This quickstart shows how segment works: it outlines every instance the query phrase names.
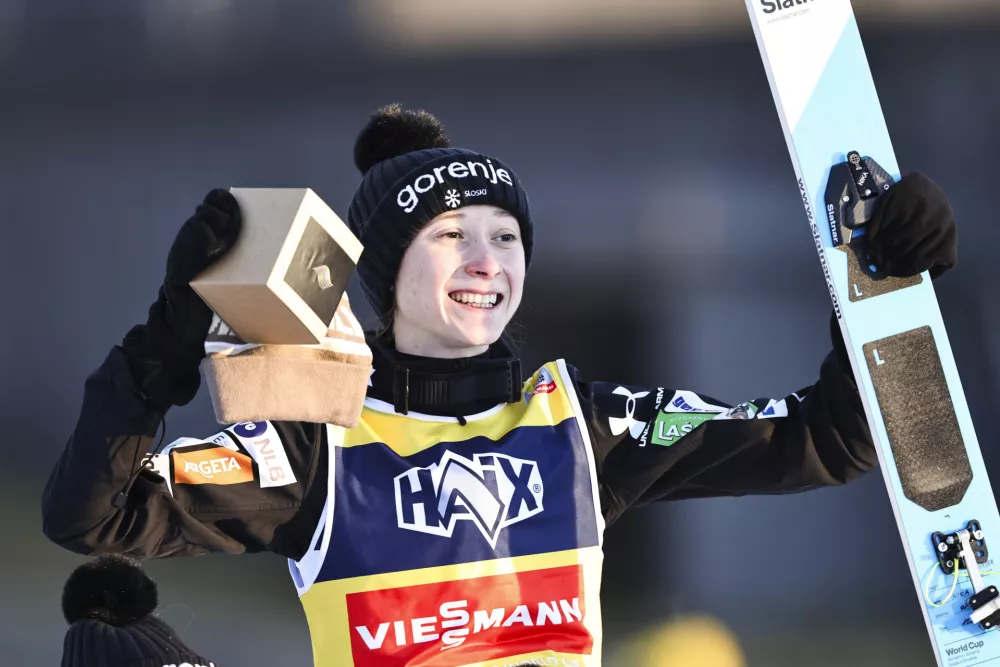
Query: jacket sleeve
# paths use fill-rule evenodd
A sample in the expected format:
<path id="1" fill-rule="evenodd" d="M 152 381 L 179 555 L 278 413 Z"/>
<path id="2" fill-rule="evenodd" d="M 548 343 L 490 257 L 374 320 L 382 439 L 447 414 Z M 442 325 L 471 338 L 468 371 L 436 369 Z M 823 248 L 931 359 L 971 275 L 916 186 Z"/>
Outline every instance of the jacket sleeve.
<path id="1" fill-rule="evenodd" d="M 628 508 L 658 501 L 705 497 L 792 493 L 849 482 L 879 464 L 854 376 L 834 320 L 835 349 L 823 360 L 817 383 L 778 399 L 758 398 L 733 407 L 693 391 L 625 386 L 612 383 L 580 381 L 577 370 L 571 369 L 595 453 L 606 519 L 610 522 Z"/>
<path id="2" fill-rule="evenodd" d="M 77 424 L 47 482 L 42 499 L 43 531 L 51 541 L 80 554 L 118 552 L 142 559 L 218 552 L 235 553 L 271 551 L 295 560 L 308 550 L 322 512 L 327 484 L 325 434 L 322 425 L 279 422 L 238 424 L 207 439 L 180 438 L 155 455 L 150 455 L 166 409 L 151 406 L 136 388 L 122 347 L 115 347 L 100 367 L 86 381 L 82 407 Z"/>

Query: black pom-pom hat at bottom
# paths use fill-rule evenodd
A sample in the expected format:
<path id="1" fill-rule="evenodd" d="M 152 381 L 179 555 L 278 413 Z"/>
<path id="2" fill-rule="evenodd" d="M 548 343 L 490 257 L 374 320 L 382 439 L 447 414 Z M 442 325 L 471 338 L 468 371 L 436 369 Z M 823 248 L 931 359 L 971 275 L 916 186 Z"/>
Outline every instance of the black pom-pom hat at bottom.
<path id="1" fill-rule="evenodd" d="M 70 576 L 64 589 L 62 601 L 63 613 L 70 626 L 64 639 L 61 667 L 156 667 L 187 664 L 193 667 L 215 667 L 214 663 L 189 649 L 170 626 L 152 614 L 157 604 L 157 589 L 155 584 L 141 569 L 137 562 L 120 555 L 106 555 L 80 566 Z"/>

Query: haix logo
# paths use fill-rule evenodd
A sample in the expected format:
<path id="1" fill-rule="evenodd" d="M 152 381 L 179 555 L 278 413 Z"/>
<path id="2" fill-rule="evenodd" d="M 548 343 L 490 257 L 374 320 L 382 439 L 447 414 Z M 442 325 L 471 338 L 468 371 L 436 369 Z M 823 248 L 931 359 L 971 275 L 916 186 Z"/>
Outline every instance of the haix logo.
<path id="1" fill-rule="evenodd" d="M 776 12 L 791 9 L 816 2 L 818 0 L 761 0 L 761 4 L 763 8 L 764 13 L 768 14 L 772 14 Z"/>
<path id="2" fill-rule="evenodd" d="M 633 394 L 626 388 L 619 386 L 611 393 L 626 396 L 625 417 L 621 418 L 613 417 L 609 419 L 610 428 L 613 435 L 620 435 L 627 430 L 633 439 L 638 439 L 647 425 L 643 422 L 637 421 L 634 416 L 636 407 L 636 401 L 649 395 L 648 391 Z"/>
<path id="3" fill-rule="evenodd" d="M 501 454 L 476 454 L 471 461 L 448 450 L 440 462 L 425 468 L 413 468 L 394 478 L 397 519 L 399 528 L 450 538 L 459 520 L 472 521 L 494 548 L 502 529 L 536 515 L 543 510 L 543 486 L 537 463 Z"/>
<path id="4" fill-rule="evenodd" d="M 405 186 L 397 196 L 397 204 L 408 213 L 413 212 L 419 203 L 419 196 L 431 190 L 438 185 L 444 184 L 444 171 L 452 179 L 463 179 L 478 175 L 478 171 L 482 172 L 481 176 L 494 185 L 501 182 L 513 187 L 513 182 L 509 173 L 504 168 L 496 169 L 491 160 L 487 159 L 485 164 L 477 161 L 462 162 L 456 161 L 449 164 L 433 168 L 429 173 L 422 174 L 415 179 L 413 183 Z M 445 197 L 446 204 L 453 208 L 457 207 L 458 203 L 451 204 L 454 200 L 449 192 Z"/>

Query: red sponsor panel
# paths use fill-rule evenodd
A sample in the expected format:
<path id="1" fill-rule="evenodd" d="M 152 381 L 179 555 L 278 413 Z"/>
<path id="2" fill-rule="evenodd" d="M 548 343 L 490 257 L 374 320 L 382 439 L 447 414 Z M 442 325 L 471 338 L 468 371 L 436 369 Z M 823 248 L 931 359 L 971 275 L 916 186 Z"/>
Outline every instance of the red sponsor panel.
<path id="1" fill-rule="evenodd" d="M 526 572 L 347 594 L 347 605 L 354 665 L 366 667 L 451 667 L 498 658 L 548 650 L 561 653 L 590 654 L 594 639 L 583 624 L 585 614 L 582 566 L 575 565 Z"/>

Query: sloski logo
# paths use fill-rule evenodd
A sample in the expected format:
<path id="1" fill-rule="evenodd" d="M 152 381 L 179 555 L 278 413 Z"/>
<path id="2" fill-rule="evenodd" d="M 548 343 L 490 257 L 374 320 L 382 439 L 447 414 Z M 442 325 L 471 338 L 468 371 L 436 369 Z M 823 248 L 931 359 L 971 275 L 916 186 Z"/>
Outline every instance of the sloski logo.
<path id="1" fill-rule="evenodd" d="M 446 194 L 445 202 L 449 207 L 454 209 L 459 205 L 461 200 L 460 195 L 458 191 L 453 189 L 449 189 Z"/>
<path id="2" fill-rule="evenodd" d="M 460 520 L 473 522 L 493 548 L 503 528 L 529 518 L 543 511 L 543 484 L 536 462 L 524 460 L 501 454 L 474 454 L 472 461 L 447 450 L 440 462 L 425 468 L 413 468 L 394 478 L 395 494 L 398 526 L 403 529 L 451 538 L 456 523 Z"/>
<path id="3" fill-rule="evenodd" d="M 634 394 L 624 387 L 619 386 L 612 393 L 626 396 L 626 414 L 624 418 L 619 418 L 615 417 L 609 418 L 609 424 L 612 434 L 616 436 L 628 431 L 633 439 L 638 439 L 646 427 L 646 423 L 637 421 L 634 417 L 636 406 L 636 401 L 649 395 L 650 391 L 640 392 Z"/>

